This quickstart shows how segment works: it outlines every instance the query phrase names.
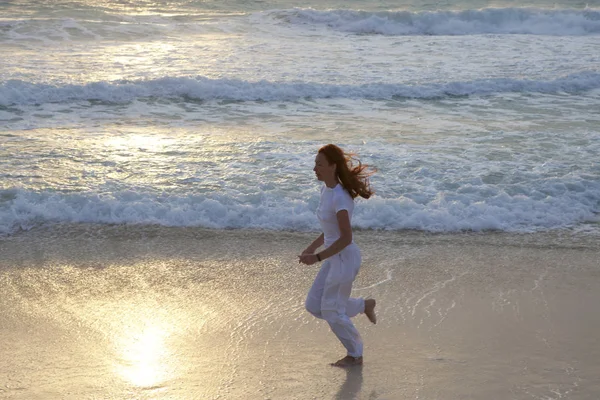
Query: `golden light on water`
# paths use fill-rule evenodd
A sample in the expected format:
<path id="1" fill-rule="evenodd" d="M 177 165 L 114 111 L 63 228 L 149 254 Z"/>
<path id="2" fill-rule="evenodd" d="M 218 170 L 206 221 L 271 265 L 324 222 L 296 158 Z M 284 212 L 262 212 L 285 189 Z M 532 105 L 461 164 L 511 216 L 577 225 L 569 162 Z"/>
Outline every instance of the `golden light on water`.
<path id="1" fill-rule="evenodd" d="M 122 151 L 149 151 L 154 152 L 162 150 L 167 145 L 172 142 L 171 140 L 157 135 L 139 134 L 131 134 L 123 136 L 114 136 L 107 139 L 105 143 L 106 145 Z"/>
<path id="2" fill-rule="evenodd" d="M 122 337 L 118 338 L 117 344 L 121 359 L 117 369 L 122 378 L 134 385 L 140 387 L 147 387 L 160 386 L 163 381 L 167 378 L 168 372 L 168 361 L 170 357 L 170 351 L 166 342 L 169 336 L 169 332 L 157 325 L 146 324 L 146 326 L 142 326 L 139 330 L 132 327 L 127 330 Z"/>

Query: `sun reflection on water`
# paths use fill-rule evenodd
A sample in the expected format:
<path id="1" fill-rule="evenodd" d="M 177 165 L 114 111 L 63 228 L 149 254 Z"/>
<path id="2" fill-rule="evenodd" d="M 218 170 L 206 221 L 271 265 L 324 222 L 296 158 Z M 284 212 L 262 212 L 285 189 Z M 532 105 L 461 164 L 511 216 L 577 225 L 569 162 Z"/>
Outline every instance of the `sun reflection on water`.
<path id="1" fill-rule="evenodd" d="M 130 134 L 123 136 L 112 136 L 106 139 L 105 144 L 121 151 L 127 151 L 131 152 L 138 151 L 145 151 L 156 152 L 161 150 L 172 142 L 172 141 L 162 136 L 145 134 Z"/>
<path id="2" fill-rule="evenodd" d="M 121 358 L 121 362 L 118 366 L 118 371 L 121 376 L 132 384 L 139 387 L 148 387 L 159 386 L 167 377 L 168 372 L 167 368 L 170 352 L 166 342 L 169 336 L 169 332 L 158 325 L 145 324 L 147 326 L 141 326 L 139 330 L 132 327 L 125 332 L 118 342 L 119 350 Z"/>

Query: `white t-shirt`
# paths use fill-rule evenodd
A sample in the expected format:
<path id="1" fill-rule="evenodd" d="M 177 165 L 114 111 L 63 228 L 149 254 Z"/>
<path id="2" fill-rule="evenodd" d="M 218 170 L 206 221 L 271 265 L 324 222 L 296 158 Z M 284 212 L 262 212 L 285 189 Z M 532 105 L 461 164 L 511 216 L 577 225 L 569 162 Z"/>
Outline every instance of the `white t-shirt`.
<path id="1" fill-rule="evenodd" d="M 342 210 L 347 210 L 351 222 L 352 215 L 354 207 L 354 202 L 349 193 L 345 190 L 341 184 L 337 184 L 334 188 L 330 188 L 325 185 L 322 187 L 320 201 L 317 211 L 317 216 L 320 222 L 321 227 L 324 234 L 324 244 L 327 248 L 336 241 L 341 236 L 336 214 Z"/>

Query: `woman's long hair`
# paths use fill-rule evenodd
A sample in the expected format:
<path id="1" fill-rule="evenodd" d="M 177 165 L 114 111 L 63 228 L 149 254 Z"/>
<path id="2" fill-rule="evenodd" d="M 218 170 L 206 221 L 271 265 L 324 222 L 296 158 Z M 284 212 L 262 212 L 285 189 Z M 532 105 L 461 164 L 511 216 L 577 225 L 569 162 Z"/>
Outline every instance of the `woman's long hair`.
<path id="1" fill-rule="evenodd" d="M 365 164 L 362 164 L 355 154 L 351 153 L 346 153 L 340 148 L 333 144 L 329 144 L 320 148 L 318 152 L 324 154 L 329 164 L 336 164 L 336 174 L 342 185 L 353 199 L 359 196 L 368 199 L 374 192 L 371 187 L 368 178 L 376 172 L 376 169 Z"/>

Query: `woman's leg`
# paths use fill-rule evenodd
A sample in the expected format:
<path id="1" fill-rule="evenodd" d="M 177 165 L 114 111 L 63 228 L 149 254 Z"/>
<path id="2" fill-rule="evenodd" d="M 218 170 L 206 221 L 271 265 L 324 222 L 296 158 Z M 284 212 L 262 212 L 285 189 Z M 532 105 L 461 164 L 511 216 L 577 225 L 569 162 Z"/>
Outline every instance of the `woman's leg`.
<path id="1" fill-rule="evenodd" d="M 354 357 L 361 357 L 363 350 L 363 344 L 361 336 L 351 321 L 348 312 L 355 313 L 357 308 L 360 306 L 356 301 L 349 301 L 352 288 L 353 281 L 357 274 L 359 265 L 351 262 L 357 260 L 345 258 L 350 262 L 345 262 L 343 257 L 337 255 L 328 260 L 331 264 L 328 275 L 325 281 L 325 285 L 323 290 L 321 306 L 321 315 L 328 323 L 334 333 L 346 349 L 349 356 Z M 351 310 L 348 310 L 348 305 L 350 305 Z"/>
<path id="2" fill-rule="evenodd" d="M 331 329 L 346 349 L 348 355 L 355 358 L 362 357 L 363 351 L 363 341 L 358 331 L 348 316 L 345 312 L 346 305 L 348 301 L 352 286 L 352 282 L 349 282 L 325 287 L 323 299 L 330 299 L 335 298 L 336 309 L 329 309 L 329 306 L 322 307 L 321 312 L 322 317 L 327 321 Z"/>
<path id="3" fill-rule="evenodd" d="M 330 263 L 327 259 L 322 265 L 320 270 L 318 273 L 308 294 L 305 302 L 305 306 L 306 310 L 314 316 L 318 318 L 323 318 L 321 311 L 321 304 L 327 276 L 329 272 L 330 267 Z"/>
<path id="4" fill-rule="evenodd" d="M 365 309 L 365 302 L 364 298 L 349 298 L 346 307 L 346 315 L 348 315 L 348 317 L 352 318 L 360 313 L 363 313 Z"/>

